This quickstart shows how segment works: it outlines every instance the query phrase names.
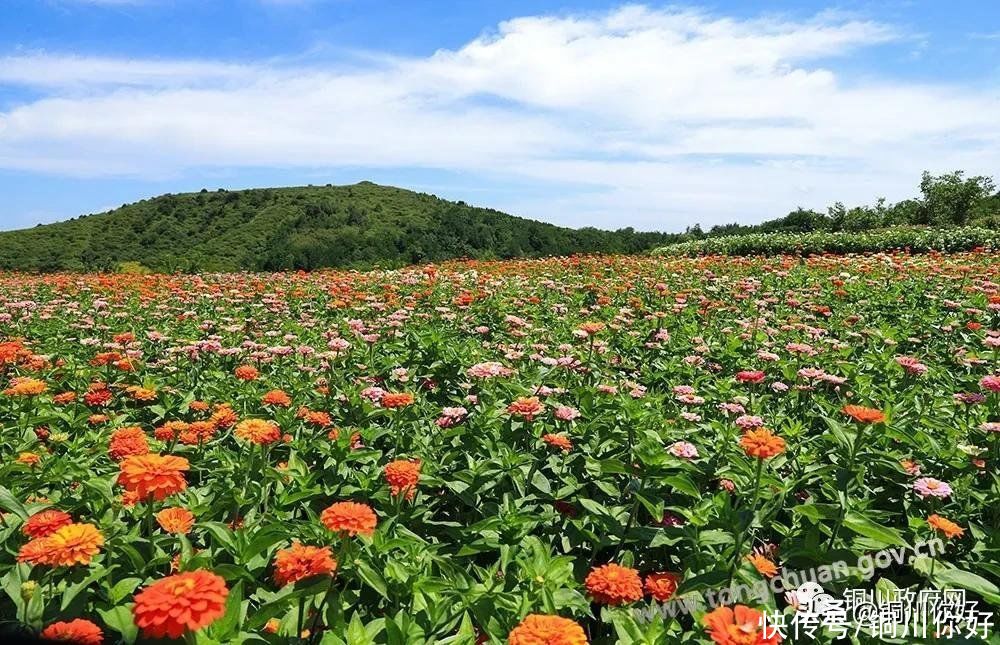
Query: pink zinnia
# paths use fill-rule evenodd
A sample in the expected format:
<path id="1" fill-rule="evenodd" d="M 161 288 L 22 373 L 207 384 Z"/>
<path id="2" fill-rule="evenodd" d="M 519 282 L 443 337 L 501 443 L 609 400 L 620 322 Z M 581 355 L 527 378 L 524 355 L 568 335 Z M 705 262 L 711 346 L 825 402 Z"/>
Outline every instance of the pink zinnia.
<path id="1" fill-rule="evenodd" d="M 947 498 L 952 494 L 952 490 L 949 484 L 933 478 L 927 477 L 916 480 L 913 485 L 913 490 L 922 498 L 932 497 L 943 498 Z"/>
<path id="2" fill-rule="evenodd" d="M 1000 433 L 1000 422 L 984 422 L 980 427 L 981 430 L 985 432 Z"/>
<path id="3" fill-rule="evenodd" d="M 580 413 L 577 409 L 567 406 L 560 406 L 555 409 L 554 416 L 558 419 L 564 421 L 571 421 L 579 417 Z"/>
<path id="4" fill-rule="evenodd" d="M 738 417 L 735 421 L 736 425 L 743 429 L 762 427 L 765 425 L 764 420 L 758 416 L 745 415 Z"/>
<path id="5" fill-rule="evenodd" d="M 1000 376 L 993 375 L 989 375 L 982 378 L 979 383 L 983 389 L 993 392 L 1000 393 Z"/>
<path id="6" fill-rule="evenodd" d="M 744 383 L 750 383 L 755 384 L 763 382 L 766 376 L 764 372 L 759 370 L 745 370 L 737 373 L 736 376 L 737 381 Z"/>
<path id="7" fill-rule="evenodd" d="M 698 457 L 698 453 L 697 448 L 692 444 L 687 442 L 679 441 L 669 446 L 668 451 L 676 457 L 688 459 L 694 459 Z"/>
<path id="8" fill-rule="evenodd" d="M 915 375 L 922 375 L 928 371 L 928 367 L 915 358 L 906 356 L 899 356 L 895 358 L 895 362 L 901 366 L 908 374 Z"/>

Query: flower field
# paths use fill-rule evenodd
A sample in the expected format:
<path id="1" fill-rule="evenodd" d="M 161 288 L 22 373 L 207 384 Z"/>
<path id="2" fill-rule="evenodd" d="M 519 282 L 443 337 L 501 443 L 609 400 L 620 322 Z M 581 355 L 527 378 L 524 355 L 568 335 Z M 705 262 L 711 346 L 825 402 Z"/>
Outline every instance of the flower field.
<path id="1" fill-rule="evenodd" d="M 760 626 L 761 613 L 793 616 L 801 604 L 791 572 L 845 562 L 839 576 L 821 583 L 834 596 L 850 589 L 961 589 L 985 611 L 1000 607 L 1000 258 L 988 253 L 747 258 L 586 257 L 504 262 L 458 262 L 393 271 L 260 274 L 0 276 L 0 541 L 0 633 L 41 633 L 85 644 L 158 641 L 286 643 L 666 643 L 773 644 L 783 640 Z M 907 550 L 908 556 L 871 572 L 858 562 L 887 547 Z M 943 546 L 938 553 L 909 550 L 934 538 Z M 753 597 L 718 594 L 741 586 L 756 589 Z M 683 612 L 655 611 L 684 599 Z M 856 642 L 881 642 L 863 630 Z"/>

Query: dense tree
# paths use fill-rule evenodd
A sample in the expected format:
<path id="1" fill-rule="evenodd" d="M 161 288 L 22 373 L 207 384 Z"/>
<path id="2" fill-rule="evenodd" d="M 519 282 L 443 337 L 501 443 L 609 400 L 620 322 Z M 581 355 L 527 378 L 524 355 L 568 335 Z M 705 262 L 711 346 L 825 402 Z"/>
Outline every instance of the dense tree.
<path id="1" fill-rule="evenodd" d="M 392 266 L 461 257 L 480 258 L 557 255 L 578 252 L 623 253 L 641 251 L 668 243 L 680 236 L 657 233 L 568 229 L 411 191 L 364 182 L 356 185 L 169 194 L 122 207 L 113 211 L 27 230 L 0 233 L 0 268 L 39 271 L 112 269 L 134 262 L 158 271 L 312 269 L 326 267 Z M 136 271 L 135 263 L 124 267 Z"/>

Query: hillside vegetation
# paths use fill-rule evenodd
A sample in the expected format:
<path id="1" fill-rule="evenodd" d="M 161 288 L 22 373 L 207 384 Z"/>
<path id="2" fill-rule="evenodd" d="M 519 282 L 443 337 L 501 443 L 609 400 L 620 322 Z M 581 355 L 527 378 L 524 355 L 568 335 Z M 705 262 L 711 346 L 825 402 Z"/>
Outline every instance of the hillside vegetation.
<path id="1" fill-rule="evenodd" d="M 1000 249 L 1000 230 L 977 227 L 935 228 L 931 227 L 892 227 L 863 232 L 847 231 L 826 231 L 758 233 L 702 238 L 665 246 L 656 250 L 655 254 L 667 256 L 724 255 L 742 256 L 791 254 L 806 255 L 825 254 L 871 253 L 903 250 L 915 253 L 967 251 L 977 249 Z"/>
<path id="2" fill-rule="evenodd" d="M 848 208 L 839 201 L 823 212 L 799 208 L 782 217 L 754 225 L 733 224 L 714 226 L 706 232 L 699 226 L 690 228 L 654 253 L 664 255 L 726 254 L 737 255 L 764 255 L 789 252 L 807 253 L 833 253 L 874 252 L 904 248 L 916 252 L 935 250 L 946 251 L 967 250 L 982 246 L 997 247 L 1000 234 L 1000 195 L 992 178 L 985 176 L 967 177 L 961 170 L 936 176 L 926 172 L 921 177 L 919 197 L 891 204 L 880 198 L 875 204 Z"/>
<path id="3" fill-rule="evenodd" d="M 38 271 L 75 270 L 109 270 L 136 263 L 157 271 L 213 271 L 301 269 L 398 265 L 460 257 L 481 258 L 535 257 L 583 252 L 634 253 L 667 243 L 676 236 L 623 229 L 615 232 L 592 229 L 569 229 L 402 189 L 363 182 L 356 185 L 265 189 L 169 194 L 127 205 L 109 212 L 18 231 L 0 233 L 0 269 Z"/>

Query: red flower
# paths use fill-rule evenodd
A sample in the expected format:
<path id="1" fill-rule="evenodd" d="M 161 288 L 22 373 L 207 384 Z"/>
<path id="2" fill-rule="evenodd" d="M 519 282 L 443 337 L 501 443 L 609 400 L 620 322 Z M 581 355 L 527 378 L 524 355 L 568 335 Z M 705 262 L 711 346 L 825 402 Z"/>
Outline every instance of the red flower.
<path id="1" fill-rule="evenodd" d="M 73 520 L 71 515 L 62 511 L 53 509 L 44 510 L 29 517 L 22 526 L 21 530 L 24 535 L 34 539 L 48 536 L 60 528 L 73 523 Z"/>
<path id="2" fill-rule="evenodd" d="M 73 643 L 79 645 L 101 645 L 103 641 L 103 634 L 101 628 L 89 620 L 81 619 L 77 619 L 70 621 L 61 621 L 50 624 L 41 633 L 41 637 L 46 640 Z"/>
<path id="3" fill-rule="evenodd" d="M 222 577 L 205 570 L 196 570 L 167 577 L 151 584 L 136 594 L 133 612 L 135 623 L 147 637 L 179 639 L 188 631 L 196 631 L 211 624 L 225 613 L 225 603 L 229 592 Z"/>
<path id="4" fill-rule="evenodd" d="M 275 568 L 274 575 L 275 581 L 279 586 L 283 586 L 316 576 L 330 574 L 336 570 L 337 564 L 332 557 L 330 547 L 305 546 L 293 541 L 291 548 L 279 550 L 275 556 Z"/>

